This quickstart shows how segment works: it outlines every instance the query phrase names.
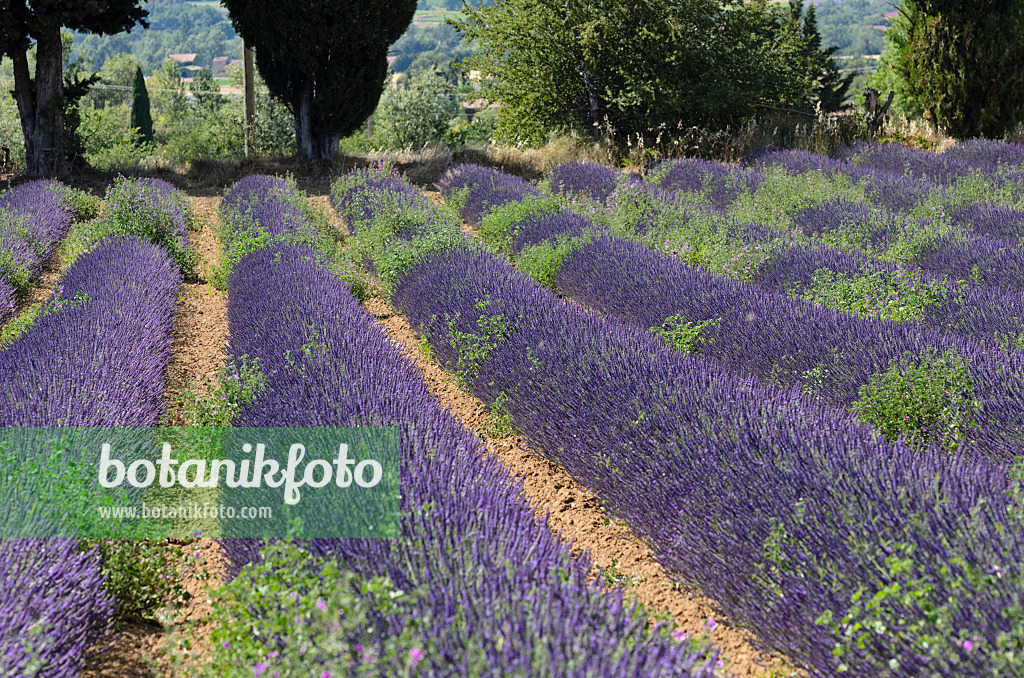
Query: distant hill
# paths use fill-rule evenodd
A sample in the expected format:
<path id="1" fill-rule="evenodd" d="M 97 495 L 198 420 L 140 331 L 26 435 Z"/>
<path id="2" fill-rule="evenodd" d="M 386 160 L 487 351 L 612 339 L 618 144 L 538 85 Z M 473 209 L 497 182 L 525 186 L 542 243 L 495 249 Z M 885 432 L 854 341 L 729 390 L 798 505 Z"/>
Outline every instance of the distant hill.
<path id="1" fill-rule="evenodd" d="M 150 13 L 150 30 L 137 29 L 113 36 L 75 35 L 75 55 L 91 59 L 93 69 L 97 71 L 108 58 L 122 52 L 132 53 L 141 60 L 147 73 L 157 69 L 169 54 L 196 53 L 195 64 L 209 66 L 215 57 L 241 58 L 242 42 L 233 29 L 226 11 L 217 0 L 150 0 L 145 4 Z M 892 11 L 891 0 L 816 0 L 818 23 L 825 45 L 839 45 L 838 56 L 852 56 L 880 54 L 884 45 L 885 13 Z M 423 54 L 423 60 L 442 61 L 447 58 L 464 56 L 468 51 L 452 30 L 443 25 L 444 20 L 462 7 L 462 0 L 418 0 L 419 11 L 410 30 L 391 50 L 397 70 L 403 70 Z"/>
<path id="2" fill-rule="evenodd" d="M 145 6 L 150 14 L 148 31 L 137 27 L 129 33 L 106 36 L 76 34 L 74 56 L 82 56 L 92 61 L 92 68 L 97 71 L 107 59 L 122 52 L 132 53 L 142 62 L 147 73 L 157 69 L 170 53 L 196 53 L 195 63 L 210 66 L 215 57 L 242 58 L 242 42 L 235 32 L 224 8 L 215 0 L 149 0 Z"/>
<path id="3" fill-rule="evenodd" d="M 819 0 L 814 3 L 816 9 L 819 28 L 825 46 L 837 45 L 840 49 L 837 54 L 844 56 L 877 55 L 882 53 L 884 46 L 884 29 L 889 24 L 884 14 L 894 11 L 895 0 Z"/>

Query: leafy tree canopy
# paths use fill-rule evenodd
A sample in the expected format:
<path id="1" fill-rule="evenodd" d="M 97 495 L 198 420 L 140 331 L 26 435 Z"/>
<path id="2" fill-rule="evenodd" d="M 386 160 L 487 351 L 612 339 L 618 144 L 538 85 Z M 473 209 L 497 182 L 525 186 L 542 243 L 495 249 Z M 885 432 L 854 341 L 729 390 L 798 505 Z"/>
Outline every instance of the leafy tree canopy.
<path id="1" fill-rule="evenodd" d="M 752 112 L 755 104 L 800 105 L 811 86 L 801 27 L 790 21 L 788 9 L 775 9 L 763 0 L 746 3 L 701 0 L 498 0 L 493 6 L 477 7 L 464 3 L 464 19 L 453 23 L 478 50 L 463 62 L 464 68 L 479 70 L 488 81 L 483 95 L 501 103 L 497 136 L 508 142 L 538 142 L 555 130 L 577 127 L 594 133 L 600 129 L 622 141 L 641 135 L 656 138 L 659 132 L 696 125 L 726 125 Z"/>
<path id="2" fill-rule="evenodd" d="M 65 87 L 63 75 L 64 56 L 61 28 L 109 35 L 127 30 L 139 23 L 145 26 L 146 11 L 140 7 L 141 0 L 0 0 L 0 53 L 11 58 L 13 63 L 15 84 L 14 96 L 18 104 L 25 142 L 27 173 L 33 176 L 50 176 L 62 173 L 67 165 L 66 151 L 74 152 L 74 143 L 65 143 Z M 28 53 L 31 41 L 35 42 L 35 72 L 30 74 Z M 70 85 L 79 85 L 73 93 L 75 102 L 85 94 L 85 86 L 77 80 Z"/>

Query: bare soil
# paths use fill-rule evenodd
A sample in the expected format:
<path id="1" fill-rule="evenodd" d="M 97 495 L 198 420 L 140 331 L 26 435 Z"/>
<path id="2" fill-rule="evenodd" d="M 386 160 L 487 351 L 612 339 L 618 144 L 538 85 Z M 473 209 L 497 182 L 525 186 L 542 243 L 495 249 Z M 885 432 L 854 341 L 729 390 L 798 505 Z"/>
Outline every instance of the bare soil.
<path id="1" fill-rule="evenodd" d="M 630 579 L 628 591 L 651 612 L 665 611 L 671 614 L 677 627 L 691 637 L 704 633 L 718 647 L 729 674 L 740 677 L 797 675 L 780 656 L 757 650 L 755 638 L 747 631 L 734 628 L 715 613 L 716 604 L 696 592 L 679 587 L 654 558 L 649 548 L 622 523 L 613 519 L 603 511 L 599 500 L 586 488 L 577 483 L 559 466 L 533 453 L 521 437 L 492 438 L 487 434 L 491 429 L 490 417 L 482 402 L 462 390 L 455 375 L 445 370 L 422 351 L 416 334 L 407 319 L 381 299 L 374 297 L 364 304 L 378 323 L 416 364 L 435 397 L 468 428 L 485 440 L 487 453 L 497 455 L 511 475 L 522 480 L 525 496 L 540 518 L 547 516 L 548 526 L 564 540 L 571 542 L 573 551 L 587 551 L 598 568 L 611 568 Z"/>

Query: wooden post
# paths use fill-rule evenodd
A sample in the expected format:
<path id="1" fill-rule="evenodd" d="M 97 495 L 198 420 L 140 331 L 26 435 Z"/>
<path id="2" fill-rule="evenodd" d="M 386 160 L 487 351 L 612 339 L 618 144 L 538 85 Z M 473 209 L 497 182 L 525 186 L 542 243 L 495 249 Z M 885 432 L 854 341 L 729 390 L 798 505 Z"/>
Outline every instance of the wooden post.
<path id="1" fill-rule="evenodd" d="M 864 95 L 865 103 L 865 116 L 869 134 L 873 137 L 880 131 L 884 121 L 885 115 L 891 105 L 894 98 L 894 91 L 890 90 L 886 101 L 879 110 L 878 105 L 880 98 L 880 92 L 874 88 L 866 87 Z"/>
<path id="2" fill-rule="evenodd" d="M 252 47 L 244 44 L 243 51 L 244 102 L 245 115 L 244 132 L 245 157 L 249 157 L 251 153 L 251 138 L 255 115 L 254 67 L 254 60 Z"/>

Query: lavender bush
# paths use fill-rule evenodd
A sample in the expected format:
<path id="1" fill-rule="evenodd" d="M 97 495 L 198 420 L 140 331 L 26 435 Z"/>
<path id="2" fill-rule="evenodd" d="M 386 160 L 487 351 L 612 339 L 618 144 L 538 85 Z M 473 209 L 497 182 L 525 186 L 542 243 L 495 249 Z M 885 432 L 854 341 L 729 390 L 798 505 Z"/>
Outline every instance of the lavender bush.
<path id="1" fill-rule="evenodd" d="M 218 235 L 222 245 L 220 265 L 213 275 L 213 285 L 225 290 L 234 265 L 246 255 L 272 243 L 295 243 L 308 245 L 314 249 L 320 259 L 326 262 L 334 259 L 342 239 L 340 234 L 326 223 L 326 218 L 313 210 L 291 180 L 267 175 L 251 175 L 235 183 L 227 192 L 220 205 L 220 229 Z M 352 278 L 349 283 L 358 287 L 358 282 Z"/>
<path id="2" fill-rule="evenodd" d="M 548 173 L 548 180 L 550 184 L 552 193 L 556 195 L 582 196 L 602 203 L 615 188 L 618 172 L 613 169 L 593 163 L 584 163 L 573 161 L 554 166 Z"/>
<path id="3" fill-rule="evenodd" d="M 698 159 L 688 158 L 665 161 L 652 170 L 650 180 L 666 190 L 701 193 L 717 209 L 724 210 L 731 206 L 741 194 L 753 193 L 764 182 L 764 177 L 756 172 L 715 162 Z"/>

